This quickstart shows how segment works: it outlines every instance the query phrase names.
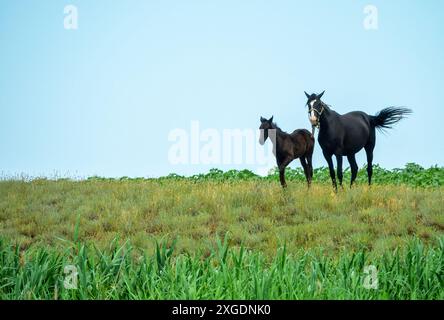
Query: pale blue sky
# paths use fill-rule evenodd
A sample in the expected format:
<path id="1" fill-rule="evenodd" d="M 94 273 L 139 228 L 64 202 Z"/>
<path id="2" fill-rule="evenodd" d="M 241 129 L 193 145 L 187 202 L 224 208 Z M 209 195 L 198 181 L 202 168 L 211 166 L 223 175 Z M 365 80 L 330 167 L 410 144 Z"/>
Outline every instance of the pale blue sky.
<path id="1" fill-rule="evenodd" d="M 156 176 L 176 172 L 186 174 L 205 171 L 214 166 L 192 165 L 171 165 L 168 161 L 168 133 L 175 128 L 189 129 L 191 120 L 199 120 L 202 128 L 258 128 L 260 116 L 273 116 L 283 130 L 309 127 L 303 91 L 314 92 L 326 91 L 323 100 L 340 113 L 359 109 L 372 114 L 385 107 L 395 105 L 412 107 L 414 114 L 386 135 L 378 134 L 374 161 L 387 168 L 399 167 L 408 162 L 416 162 L 424 166 L 444 165 L 444 150 L 442 141 L 444 106 L 442 102 L 444 89 L 444 1 L 364 1 L 354 0 L 332 1 L 237 1 L 231 0 L 209 1 L 146 1 L 110 0 L 55 1 L 51 0 L 31 1 L 3 0 L 0 9 L 0 171 L 4 174 L 91 176 Z M 79 11 L 79 30 L 69 31 L 63 28 L 63 7 L 69 4 L 75 4 Z M 371 31 L 363 29 L 364 6 L 370 3 L 379 9 L 379 30 Z M 318 145 L 314 157 L 315 166 L 326 166 Z M 364 165 L 364 154 L 358 157 L 358 165 Z"/>

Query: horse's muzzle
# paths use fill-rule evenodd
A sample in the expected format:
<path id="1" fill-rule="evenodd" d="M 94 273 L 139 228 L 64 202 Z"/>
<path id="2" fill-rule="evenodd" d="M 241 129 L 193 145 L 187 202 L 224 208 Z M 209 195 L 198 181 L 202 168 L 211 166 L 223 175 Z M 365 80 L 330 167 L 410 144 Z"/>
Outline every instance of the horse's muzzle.
<path id="1" fill-rule="evenodd" d="M 314 126 L 317 126 L 318 122 L 318 119 L 315 117 L 310 117 L 309 119 L 311 124 Z"/>

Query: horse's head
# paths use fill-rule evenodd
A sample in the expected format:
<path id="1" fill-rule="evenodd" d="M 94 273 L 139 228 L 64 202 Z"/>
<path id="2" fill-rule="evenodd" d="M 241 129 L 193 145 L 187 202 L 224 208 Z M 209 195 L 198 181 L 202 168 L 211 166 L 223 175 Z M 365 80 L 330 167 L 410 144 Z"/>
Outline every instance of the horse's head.
<path id="1" fill-rule="evenodd" d="M 259 143 L 263 146 L 268 137 L 268 131 L 269 129 L 273 129 L 273 116 L 269 119 L 268 120 L 262 117 L 260 118 L 261 124 L 259 128 L 260 130 L 260 136 Z"/>
<path id="2" fill-rule="evenodd" d="M 325 91 L 318 95 L 314 93 L 310 95 L 306 92 L 304 91 L 305 94 L 308 100 L 306 105 L 308 106 L 309 119 L 313 127 L 314 126 L 318 126 L 319 124 L 320 118 L 324 110 L 324 105 L 321 99 Z"/>

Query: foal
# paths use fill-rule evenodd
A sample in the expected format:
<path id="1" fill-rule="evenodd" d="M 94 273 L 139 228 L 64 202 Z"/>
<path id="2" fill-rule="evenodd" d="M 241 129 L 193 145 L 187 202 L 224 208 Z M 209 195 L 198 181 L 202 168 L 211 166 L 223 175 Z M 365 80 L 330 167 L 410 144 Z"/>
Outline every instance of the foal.
<path id="1" fill-rule="evenodd" d="M 308 130 L 302 129 L 295 130 L 293 133 L 289 134 L 281 130 L 273 121 L 273 116 L 268 120 L 262 117 L 260 118 L 261 124 L 259 129 L 261 130 L 259 143 L 263 146 L 269 135 L 273 145 L 273 153 L 276 158 L 280 176 L 280 182 L 283 188 L 287 187 L 285 179 L 285 168 L 295 159 L 300 158 L 300 159 L 309 188 L 313 177 L 312 157 L 315 143 L 314 138 Z"/>

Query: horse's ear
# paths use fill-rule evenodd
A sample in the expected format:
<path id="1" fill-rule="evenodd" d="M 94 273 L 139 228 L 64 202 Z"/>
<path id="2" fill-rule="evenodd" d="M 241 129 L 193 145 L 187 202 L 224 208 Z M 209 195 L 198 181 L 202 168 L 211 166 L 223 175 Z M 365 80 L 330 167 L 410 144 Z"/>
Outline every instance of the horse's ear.
<path id="1" fill-rule="evenodd" d="M 304 91 L 305 94 L 308 100 L 310 97 L 310 95 L 306 92 Z"/>
<path id="2" fill-rule="evenodd" d="M 261 122 L 265 122 L 267 120 L 261 116 L 260 119 Z"/>
<path id="3" fill-rule="evenodd" d="M 325 92 L 325 89 L 322 93 L 317 96 L 318 99 L 322 99 L 321 98 Z"/>
<path id="4" fill-rule="evenodd" d="M 273 116 L 267 121 L 271 123 L 273 121 L 273 117 L 275 116 Z"/>

